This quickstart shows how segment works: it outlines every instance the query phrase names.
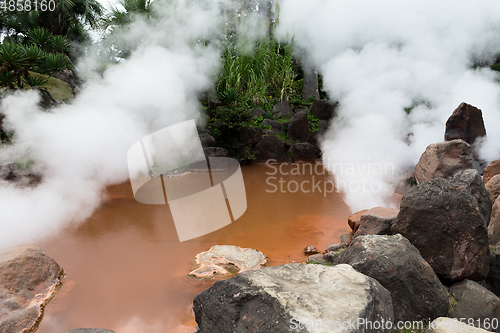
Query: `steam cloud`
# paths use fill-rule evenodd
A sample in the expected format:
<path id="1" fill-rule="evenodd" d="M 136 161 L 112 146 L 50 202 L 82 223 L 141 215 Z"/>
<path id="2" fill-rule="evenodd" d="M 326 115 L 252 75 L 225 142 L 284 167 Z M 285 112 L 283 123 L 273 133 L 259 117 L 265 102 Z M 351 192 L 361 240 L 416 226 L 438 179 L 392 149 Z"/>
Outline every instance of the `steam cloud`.
<path id="1" fill-rule="evenodd" d="M 489 140 L 481 147 L 480 156 L 487 161 L 500 158 L 500 120 L 498 75 L 489 69 L 473 69 L 475 64 L 491 64 L 500 52 L 500 3 L 491 0 L 469 1 L 394 0 L 355 1 L 317 0 L 284 0 L 281 5 L 279 33 L 282 37 L 293 36 L 295 44 L 304 56 L 305 63 L 318 69 L 323 76 L 324 88 L 330 99 L 339 101 L 338 117 L 333 122 L 322 143 L 323 157 L 325 165 L 334 175 L 338 187 L 345 192 L 345 201 L 353 211 L 379 206 L 389 206 L 396 180 L 412 168 L 428 144 L 443 141 L 445 122 L 455 108 L 463 101 L 482 109 Z M 413 110 L 407 115 L 404 109 L 412 106 Z"/>

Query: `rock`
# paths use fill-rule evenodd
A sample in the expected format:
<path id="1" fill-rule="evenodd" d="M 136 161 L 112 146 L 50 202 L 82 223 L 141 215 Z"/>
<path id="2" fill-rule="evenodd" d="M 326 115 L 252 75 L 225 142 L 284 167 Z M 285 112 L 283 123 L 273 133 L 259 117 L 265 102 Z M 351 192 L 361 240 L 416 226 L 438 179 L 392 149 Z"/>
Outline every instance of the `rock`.
<path id="1" fill-rule="evenodd" d="M 349 264 L 358 271 L 377 280 L 391 293 L 393 302 L 395 321 L 401 321 L 426 320 L 448 315 L 449 303 L 447 292 L 430 266 L 422 257 L 417 249 L 405 238 L 399 234 L 394 236 L 372 235 L 360 236 L 353 239 L 349 247 L 342 252 L 339 263 Z"/>
<path id="2" fill-rule="evenodd" d="M 60 279 L 63 274 L 62 268 L 50 257 L 39 248 L 31 245 L 26 245 L 7 248 L 0 250 L 0 333 L 35 332 L 43 316 L 44 308 L 56 293 L 61 283 Z"/>
<path id="3" fill-rule="evenodd" d="M 303 69 L 303 78 L 302 99 L 304 100 L 308 100 L 313 97 L 315 97 L 315 99 L 319 100 L 318 79 L 318 74 L 316 70 L 307 69 Z"/>
<path id="4" fill-rule="evenodd" d="M 32 187 L 37 185 L 41 182 L 42 178 L 40 175 L 33 172 L 29 168 L 25 169 L 21 169 L 14 163 L 7 162 L 0 164 L 0 180 L 5 180 L 14 184 L 20 187 Z"/>
<path id="5" fill-rule="evenodd" d="M 115 331 L 108 330 L 103 328 L 73 328 L 73 329 L 66 332 L 67 333 L 115 333 Z"/>
<path id="6" fill-rule="evenodd" d="M 313 246 L 308 246 L 303 249 L 303 253 L 306 255 L 310 255 L 317 254 L 320 252 Z"/>
<path id="7" fill-rule="evenodd" d="M 260 116 L 264 116 L 265 112 L 262 108 L 254 108 L 251 112 L 252 117 L 257 118 L 262 117 Z"/>
<path id="8" fill-rule="evenodd" d="M 290 120 L 288 126 L 288 138 L 295 141 L 304 142 L 308 142 L 311 133 L 308 120 L 307 113 L 302 111 L 295 114 Z"/>
<path id="9" fill-rule="evenodd" d="M 498 197 L 499 197 L 500 193 L 500 174 L 493 176 L 486 184 L 486 188 L 490 195 L 492 202 L 495 202 Z"/>
<path id="10" fill-rule="evenodd" d="M 335 327 L 319 328 L 311 328 L 311 324 L 325 322 L 331 323 L 342 322 L 357 322 L 359 317 L 372 322 L 393 319 L 392 301 L 389 292 L 374 279 L 361 274 L 348 265 L 339 265 L 332 267 L 322 265 L 300 264 L 287 264 L 282 266 L 268 267 L 243 273 L 233 278 L 215 282 L 213 286 L 194 297 L 193 308 L 200 333 L 255 332 L 333 332 Z M 375 330 L 346 329 L 341 332 L 375 332 Z M 299 321 L 303 325 L 309 325 L 310 329 L 298 329 Z"/>
<path id="11" fill-rule="evenodd" d="M 282 124 L 284 130 L 287 131 L 288 129 L 289 121 L 284 121 Z"/>
<path id="12" fill-rule="evenodd" d="M 487 184 L 490 179 L 494 176 L 498 174 L 500 174 L 500 159 L 492 161 L 485 167 L 483 174 L 483 179 L 485 184 Z"/>
<path id="13" fill-rule="evenodd" d="M 420 251 L 422 256 L 431 266 L 438 276 L 446 280 L 453 281 L 466 279 L 481 280 L 487 275 L 489 267 L 488 242 L 486 221 L 478 205 L 477 199 L 472 193 L 467 183 L 452 179 L 438 178 L 423 182 L 407 191 L 403 197 L 400 206 L 400 211 L 392 228 L 392 234 L 400 233 L 405 237 Z"/>
<path id="14" fill-rule="evenodd" d="M 323 140 L 323 139 L 327 132 L 328 131 L 323 129 L 319 129 L 312 133 L 312 134 L 309 141 L 312 145 L 318 148 L 322 148 L 320 146 Z"/>
<path id="15" fill-rule="evenodd" d="M 278 163 L 287 162 L 291 162 L 291 157 L 288 155 L 285 144 L 282 140 L 273 135 L 263 135 L 262 139 L 257 143 L 255 147 L 256 155 L 256 163 L 265 163 L 269 160 L 273 160 Z"/>
<path id="16" fill-rule="evenodd" d="M 265 129 L 263 132 L 263 135 L 274 135 L 274 134 L 273 130 L 269 129 Z"/>
<path id="17" fill-rule="evenodd" d="M 324 120 L 329 121 L 334 116 L 335 104 L 327 100 L 316 100 L 312 103 L 311 110 L 311 114 L 312 114 L 317 118 L 321 120 Z"/>
<path id="18" fill-rule="evenodd" d="M 197 254 L 195 258 L 196 263 L 199 267 L 188 274 L 199 279 L 212 278 L 216 276 L 220 276 L 227 277 L 239 273 L 260 268 L 267 264 L 267 258 L 262 252 L 248 248 L 241 248 L 236 246 L 226 245 L 214 245 L 207 251 Z"/>
<path id="19" fill-rule="evenodd" d="M 366 210 L 362 210 L 355 213 L 348 218 L 348 224 L 350 227 L 353 233 L 355 233 L 358 229 L 360 225 L 361 216 L 366 212 L 368 211 Z"/>
<path id="20" fill-rule="evenodd" d="M 352 232 L 350 233 L 346 233 L 341 235 L 340 240 L 341 242 L 344 246 L 345 247 L 349 245 L 353 237 L 353 233 Z"/>
<path id="21" fill-rule="evenodd" d="M 324 129 L 325 131 L 328 127 L 329 122 L 325 120 L 321 120 L 321 118 L 318 122 L 318 125 L 319 129 Z"/>
<path id="22" fill-rule="evenodd" d="M 292 144 L 290 150 L 290 154 L 295 162 L 314 162 L 316 159 L 316 153 L 315 149 L 316 149 L 312 144 L 305 142 L 299 142 L 301 143 L 296 143 Z"/>
<path id="23" fill-rule="evenodd" d="M 448 142 L 432 144 L 427 147 L 425 151 L 421 156 L 420 159 L 415 168 L 415 173 L 414 173 L 417 184 L 421 182 L 439 177 L 442 178 L 447 178 L 451 177 L 456 173 L 462 170 L 471 169 L 478 169 L 474 159 L 471 146 L 463 140 L 454 140 Z"/>
<path id="24" fill-rule="evenodd" d="M 490 221 L 491 221 L 496 218 L 497 215 L 500 209 L 500 199 L 498 198 L 497 198 L 494 203 L 492 209 Z"/>
<path id="25" fill-rule="evenodd" d="M 448 141 L 460 139 L 472 145 L 478 138 L 485 137 L 486 133 L 481 110 L 471 105 L 462 102 L 454 111 L 447 121 L 444 140 Z"/>
<path id="26" fill-rule="evenodd" d="M 203 148 L 212 147 L 218 146 L 217 145 L 217 143 L 215 139 L 210 134 L 206 133 L 201 133 L 199 136 Z"/>
<path id="27" fill-rule="evenodd" d="M 363 235 L 391 235 L 392 233 L 391 228 L 395 221 L 397 217 L 399 210 L 390 208 L 376 207 L 367 211 L 360 216 L 360 225 L 356 232 L 354 236 L 355 237 Z"/>
<path id="28" fill-rule="evenodd" d="M 294 113 L 290 107 L 288 101 L 286 101 L 282 100 L 274 105 L 272 112 L 275 118 L 289 117 L 294 115 Z"/>
<path id="29" fill-rule="evenodd" d="M 490 194 L 486 188 L 482 179 L 477 170 L 473 169 L 469 169 L 456 173 L 453 179 L 463 182 L 467 185 L 469 189 L 476 199 L 480 210 L 487 224 L 489 224 L 490 217 L 492 208 L 492 202 Z"/>
<path id="30" fill-rule="evenodd" d="M 242 129 L 240 136 L 240 140 L 245 143 L 250 144 L 251 144 L 259 142 L 263 134 L 263 129 L 258 127 L 246 127 Z"/>
<path id="31" fill-rule="evenodd" d="M 343 248 L 336 251 L 332 251 L 328 252 L 323 255 L 323 260 L 325 261 L 327 265 L 335 265 L 339 264 L 339 262 L 341 255 L 344 250 L 344 248 Z"/>
<path id="32" fill-rule="evenodd" d="M 491 220 L 488 226 L 488 231 L 489 243 L 492 244 L 497 244 L 500 240 L 500 215 L 498 212 Z M 500 199 L 497 199 L 498 202 Z"/>
<path id="33" fill-rule="evenodd" d="M 284 132 L 282 124 L 279 123 L 279 122 L 269 119 L 264 119 L 263 122 L 267 125 L 271 126 L 271 129 L 273 133 L 279 134 L 283 134 Z"/>
<path id="34" fill-rule="evenodd" d="M 465 333 L 487 333 L 488 331 L 470 326 L 467 323 L 461 322 L 455 319 L 442 317 L 436 319 L 430 323 L 428 328 L 426 328 L 425 333 L 458 333 L 456 332 Z"/>
<path id="35" fill-rule="evenodd" d="M 313 254 L 308 257 L 307 262 L 309 264 L 318 264 L 327 265 L 327 262 L 323 259 L 323 255 L 321 254 Z"/>
<path id="36" fill-rule="evenodd" d="M 204 153 L 206 157 L 228 157 L 229 155 L 227 150 L 223 148 L 219 147 L 205 147 L 207 148 L 203 148 Z"/>
<path id="37" fill-rule="evenodd" d="M 500 245 L 498 242 L 497 245 L 490 246 L 490 266 L 488 275 L 485 280 L 489 287 L 491 291 L 495 294 L 500 297 Z"/>
<path id="38" fill-rule="evenodd" d="M 336 243 L 334 244 L 328 245 L 326 249 L 326 252 L 336 252 L 340 250 L 344 249 L 344 245 L 340 243 Z"/>
<path id="39" fill-rule="evenodd" d="M 449 289 L 449 291 L 454 298 L 456 302 L 449 314 L 449 317 L 458 319 L 465 318 L 466 323 L 469 318 L 473 319 L 476 327 L 486 329 L 490 329 L 490 326 L 484 327 L 485 320 L 490 320 L 494 318 L 500 319 L 500 298 L 476 282 L 468 280 L 464 280 L 454 284 Z M 493 332 L 500 332 L 500 327 L 497 327 Z"/>

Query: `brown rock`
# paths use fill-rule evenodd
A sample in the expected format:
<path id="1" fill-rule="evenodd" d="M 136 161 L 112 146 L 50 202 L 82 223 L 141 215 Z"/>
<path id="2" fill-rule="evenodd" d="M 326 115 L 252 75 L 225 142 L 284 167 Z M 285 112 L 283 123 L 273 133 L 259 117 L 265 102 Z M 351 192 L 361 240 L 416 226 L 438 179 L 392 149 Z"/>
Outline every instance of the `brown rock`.
<path id="1" fill-rule="evenodd" d="M 482 116 L 481 110 L 471 105 L 465 103 L 461 103 L 449 118 L 446 123 L 445 140 L 448 141 L 460 139 L 472 145 L 478 138 L 487 136 Z"/>
<path id="2" fill-rule="evenodd" d="M 263 134 L 263 129 L 259 127 L 246 127 L 242 129 L 240 136 L 241 141 L 249 144 L 253 144 L 259 142 Z"/>
<path id="3" fill-rule="evenodd" d="M 256 155 L 256 163 L 276 162 L 280 163 L 285 162 L 291 162 L 292 160 L 288 154 L 286 148 L 285 142 L 273 135 L 263 135 L 262 139 L 257 143 L 255 147 Z"/>
<path id="4" fill-rule="evenodd" d="M 390 208 L 379 207 L 375 207 L 367 211 L 361 215 L 360 220 L 360 225 L 356 232 L 354 236 L 355 237 L 363 235 L 392 235 L 391 228 L 395 221 L 397 217 L 399 210 Z"/>
<path id="5" fill-rule="evenodd" d="M 42 319 L 44 306 L 51 300 L 61 284 L 60 279 L 63 273 L 62 268 L 50 257 L 37 247 L 28 245 L 7 248 L 0 250 L 0 333 L 34 332 Z"/>
<path id="6" fill-rule="evenodd" d="M 351 231 L 350 233 L 346 233 L 341 235 L 340 240 L 342 245 L 343 244 L 344 246 L 348 246 L 351 242 L 353 238 L 353 234 Z"/>
<path id="7" fill-rule="evenodd" d="M 494 203 L 492 208 L 491 215 L 491 220 L 489 221 L 492 221 L 496 216 L 499 212 L 500 208 L 500 198 L 497 198 Z"/>
<path id="8" fill-rule="evenodd" d="M 485 184 L 486 188 L 490 194 L 493 203 L 499 197 L 500 193 L 500 174 L 499 174 L 494 176 Z"/>
<path id="9" fill-rule="evenodd" d="M 500 214 L 498 214 L 498 207 L 497 209 L 497 214 L 493 217 L 492 217 L 488 226 L 488 235 L 490 244 L 497 244 L 500 240 Z"/>
<path id="10" fill-rule="evenodd" d="M 421 156 L 420 159 L 415 168 L 415 179 L 417 183 L 436 178 L 450 178 L 457 172 L 468 169 L 477 169 L 477 166 L 473 156 L 471 146 L 463 140 L 454 140 L 448 142 L 438 143 L 429 145 Z"/>
<path id="11" fill-rule="evenodd" d="M 310 255 L 317 254 L 320 252 L 313 246 L 308 246 L 304 248 L 303 253 L 306 255 Z"/>
<path id="12" fill-rule="evenodd" d="M 353 233 L 355 233 L 358 229 L 360 225 L 360 221 L 361 217 L 367 210 L 362 210 L 358 212 L 357 212 L 349 217 L 348 220 L 348 224 L 352 230 Z"/>
<path id="13" fill-rule="evenodd" d="M 494 176 L 498 174 L 500 174 L 500 158 L 499 160 L 495 160 L 490 162 L 486 167 L 484 170 L 483 177 L 484 183 L 487 184 L 490 179 Z"/>

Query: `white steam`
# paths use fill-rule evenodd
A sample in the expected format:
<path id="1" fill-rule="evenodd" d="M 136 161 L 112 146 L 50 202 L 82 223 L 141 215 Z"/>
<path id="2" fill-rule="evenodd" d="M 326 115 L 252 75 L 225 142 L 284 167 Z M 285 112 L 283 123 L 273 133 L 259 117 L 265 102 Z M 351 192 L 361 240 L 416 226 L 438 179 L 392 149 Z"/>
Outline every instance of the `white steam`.
<path id="1" fill-rule="evenodd" d="M 500 116 L 498 75 L 488 69 L 472 70 L 473 63 L 491 62 L 500 51 L 500 2 L 492 0 L 470 1 L 392 0 L 360 1 L 320 0 L 284 0 L 281 4 L 279 33 L 283 37 L 293 34 L 295 45 L 303 51 L 306 63 L 319 69 L 327 93 L 330 99 L 339 101 L 338 117 L 333 121 L 322 145 L 326 166 L 334 174 L 338 189 L 345 191 L 345 201 L 353 211 L 379 206 L 389 206 L 396 180 L 413 167 L 428 144 L 443 141 L 445 122 L 455 108 L 463 101 L 482 109 L 489 140 L 481 148 L 481 155 L 485 160 L 500 158 Z M 413 106 L 413 110 L 408 116 L 403 109 Z"/>

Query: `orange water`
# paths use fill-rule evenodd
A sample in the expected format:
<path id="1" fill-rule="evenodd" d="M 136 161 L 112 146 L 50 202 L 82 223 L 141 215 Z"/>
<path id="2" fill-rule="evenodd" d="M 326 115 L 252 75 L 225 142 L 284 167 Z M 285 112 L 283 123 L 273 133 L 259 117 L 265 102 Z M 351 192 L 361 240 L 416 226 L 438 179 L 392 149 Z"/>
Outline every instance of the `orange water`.
<path id="1" fill-rule="evenodd" d="M 271 265 L 278 265 L 294 261 L 303 263 L 307 258 L 302 253 L 304 246 L 313 245 L 323 251 L 328 244 L 339 242 L 340 235 L 348 231 L 347 219 L 350 214 L 339 193 L 304 192 L 290 193 L 285 186 L 291 184 L 290 190 L 295 191 L 295 182 L 311 181 L 314 175 L 315 182 L 328 180 L 327 176 L 309 172 L 309 168 L 300 171 L 300 175 L 275 175 L 276 179 L 268 179 L 268 172 L 275 171 L 264 165 L 249 165 L 242 167 L 247 196 L 248 206 L 246 213 L 239 219 L 225 228 L 196 239 L 179 243 L 168 205 L 146 205 L 135 202 L 129 183 L 108 187 L 108 197 L 89 219 L 80 224 L 67 227 L 57 235 L 38 244 L 43 250 L 54 258 L 64 269 L 67 275 L 64 279 L 62 288 L 48 306 L 38 332 L 43 333 L 63 333 L 72 328 L 86 327 L 111 329 L 118 333 L 167 333 L 192 332 L 195 325 L 192 309 L 192 301 L 195 295 L 209 287 L 214 281 L 200 281 L 186 276 L 194 267 L 194 256 L 216 244 L 225 244 L 253 248 L 261 251 L 269 257 Z M 265 181 L 278 185 L 281 176 L 284 182 L 285 192 L 268 193 L 275 188 Z M 283 172 L 290 172 L 293 165 L 282 168 Z M 306 183 L 304 188 L 310 190 L 310 184 Z"/>

